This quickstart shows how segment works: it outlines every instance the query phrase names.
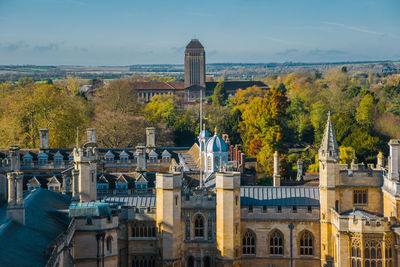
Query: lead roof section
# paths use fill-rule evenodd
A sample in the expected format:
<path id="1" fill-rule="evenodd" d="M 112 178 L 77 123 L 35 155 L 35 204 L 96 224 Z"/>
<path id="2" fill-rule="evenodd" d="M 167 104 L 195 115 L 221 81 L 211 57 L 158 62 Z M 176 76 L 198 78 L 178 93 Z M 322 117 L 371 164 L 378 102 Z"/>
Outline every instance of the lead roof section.
<path id="1" fill-rule="evenodd" d="M 246 206 L 252 205 L 253 206 L 315 206 L 319 207 L 319 187 L 240 187 L 241 205 Z M 150 196 L 137 196 L 122 197 L 117 196 L 105 197 L 100 201 L 120 206 L 147 207 L 155 207 L 156 203 L 156 198 L 155 194 Z"/>
<path id="2" fill-rule="evenodd" d="M 319 187 L 256 187 L 240 187 L 241 197 L 241 206 L 247 206 L 251 205 L 254 206 L 319 206 Z"/>

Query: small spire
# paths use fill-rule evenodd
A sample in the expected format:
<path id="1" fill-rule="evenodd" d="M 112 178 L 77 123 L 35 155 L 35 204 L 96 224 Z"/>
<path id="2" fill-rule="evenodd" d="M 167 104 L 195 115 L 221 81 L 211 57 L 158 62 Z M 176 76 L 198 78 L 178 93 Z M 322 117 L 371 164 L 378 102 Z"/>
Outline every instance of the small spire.
<path id="1" fill-rule="evenodd" d="M 217 133 L 217 127 L 215 127 L 214 132 L 215 136 Z"/>
<path id="2" fill-rule="evenodd" d="M 319 157 L 320 159 L 333 160 L 338 161 L 339 159 L 339 150 L 337 142 L 332 123 L 331 118 L 331 111 L 328 111 L 328 115 L 327 122 L 324 132 L 324 134 L 319 152 Z"/>

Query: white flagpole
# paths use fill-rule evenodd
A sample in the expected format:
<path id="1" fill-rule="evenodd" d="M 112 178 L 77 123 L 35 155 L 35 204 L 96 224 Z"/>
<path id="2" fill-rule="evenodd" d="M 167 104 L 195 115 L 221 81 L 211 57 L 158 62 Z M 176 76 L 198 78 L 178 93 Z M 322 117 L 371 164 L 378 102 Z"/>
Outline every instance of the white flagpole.
<path id="1" fill-rule="evenodd" d="M 204 187 L 203 186 L 203 177 L 202 172 L 203 174 L 202 165 L 202 149 L 203 151 L 202 141 L 201 137 L 203 129 L 202 128 L 202 88 L 200 88 L 200 188 Z"/>

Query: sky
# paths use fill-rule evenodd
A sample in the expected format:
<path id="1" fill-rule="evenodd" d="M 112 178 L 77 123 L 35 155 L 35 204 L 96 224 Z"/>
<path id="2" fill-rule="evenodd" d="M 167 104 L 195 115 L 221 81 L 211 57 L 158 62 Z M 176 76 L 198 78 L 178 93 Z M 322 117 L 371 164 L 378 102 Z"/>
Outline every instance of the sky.
<path id="1" fill-rule="evenodd" d="M 17 65 L 27 64 L 44 65 L 86 65 L 90 66 L 148 64 L 183 64 L 184 48 L 191 39 L 198 38 L 206 49 L 206 63 L 229 63 L 309 62 L 365 61 L 372 60 L 400 60 L 400 0 L 196 0 L 140 0 L 0 0 L 0 65 L 12 64 Z"/>

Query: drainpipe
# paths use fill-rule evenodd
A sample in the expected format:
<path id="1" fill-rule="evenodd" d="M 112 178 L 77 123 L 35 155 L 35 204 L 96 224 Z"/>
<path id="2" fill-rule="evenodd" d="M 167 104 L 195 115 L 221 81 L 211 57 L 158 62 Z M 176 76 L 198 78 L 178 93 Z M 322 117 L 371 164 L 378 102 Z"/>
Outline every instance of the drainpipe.
<path id="1" fill-rule="evenodd" d="M 288 227 L 290 230 L 290 267 L 293 267 L 293 230 L 294 226 L 292 223 L 288 225 Z"/>
<path id="2" fill-rule="evenodd" d="M 100 234 L 99 231 L 96 235 L 97 245 L 97 257 L 96 255 L 97 263 L 97 267 L 100 267 L 100 241 L 99 243 L 100 238 Z"/>

